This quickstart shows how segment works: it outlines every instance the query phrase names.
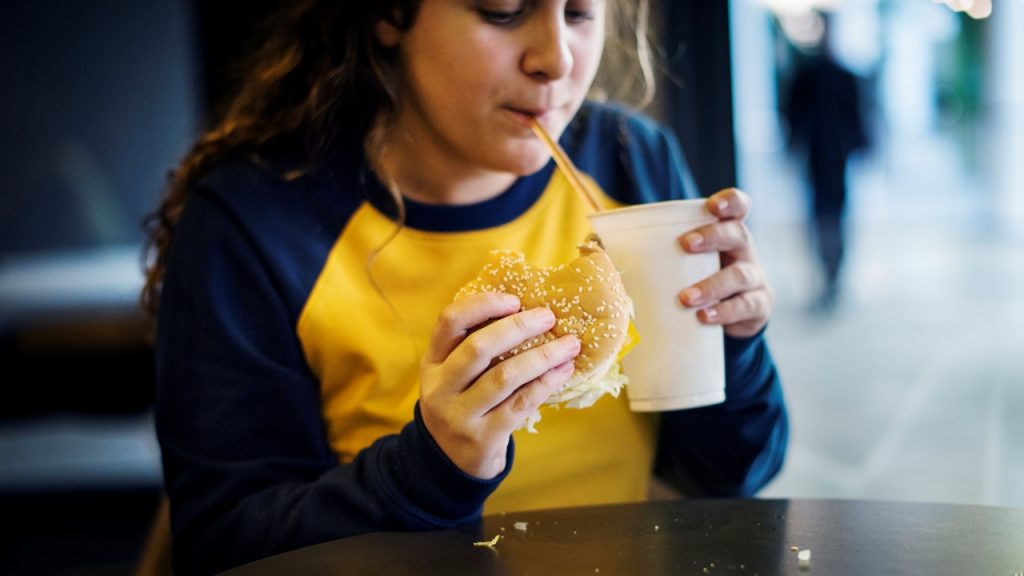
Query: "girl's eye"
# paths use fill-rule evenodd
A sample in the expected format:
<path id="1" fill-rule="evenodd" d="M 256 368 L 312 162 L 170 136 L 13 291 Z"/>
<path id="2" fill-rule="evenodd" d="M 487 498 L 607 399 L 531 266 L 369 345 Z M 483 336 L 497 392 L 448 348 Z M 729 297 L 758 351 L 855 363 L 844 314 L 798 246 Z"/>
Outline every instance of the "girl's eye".
<path id="1" fill-rule="evenodd" d="M 494 25 L 509 26 L 516 24 L 527 15 L 528 7 L 526 3 L 517 2 L 512 5 L 488 7 L 482 6 L 477 9 L 483 20 Z M 596 2 L 590 1 L 569 2 L 564 11 L 564 17 L 568 23 L 576 24 L 594 20 Z"/>
<path id="2" fill-rule="evenodd" d="M 508 25 L 512 24 L 524 13 L 523 9 L 512 11 L 503 11 L 480 9 L 479 12 L 484 20 L 493 24 L 502 25 Z"/>
<path id="3" fill-rule="evenodd" d="M 595 19 L 596 13 L 604 3 L 598 0 L 569 0 L 564 9 L 565 21 L 571 24 L 581 24 Z"/>
<path id="4" fill-rule="evenodd" d="M 566 21 L 570 23 L 581 23 L 595 19 L 592 11 L 586 10 L 571 10 L 567 9 L 565 12 Z"/>

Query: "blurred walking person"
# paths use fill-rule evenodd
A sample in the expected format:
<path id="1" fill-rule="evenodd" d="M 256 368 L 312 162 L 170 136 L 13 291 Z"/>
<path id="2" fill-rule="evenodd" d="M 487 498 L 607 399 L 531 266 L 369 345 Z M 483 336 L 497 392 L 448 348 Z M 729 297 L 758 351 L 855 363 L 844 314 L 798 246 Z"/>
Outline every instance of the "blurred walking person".
<path id="1" fill-rule="evenodd" d="M 823 15 L 824 33 L 816 51 L 796 69 L 781 111 L 789 125 L 789 147 L 805 164 L 814 247 L 823 272 L 823 288 L 815 307 L 823 312 L 831 312 L 837 304 L 840 287 L 840 274 L 845 252 L 845 215 L 848 195 L 847 176 L 848 160 L 854 152 L 868 147 L 869 141 L 862 109 L 860 79 L 836 60 L 830 41 L 830 16 Z"/>

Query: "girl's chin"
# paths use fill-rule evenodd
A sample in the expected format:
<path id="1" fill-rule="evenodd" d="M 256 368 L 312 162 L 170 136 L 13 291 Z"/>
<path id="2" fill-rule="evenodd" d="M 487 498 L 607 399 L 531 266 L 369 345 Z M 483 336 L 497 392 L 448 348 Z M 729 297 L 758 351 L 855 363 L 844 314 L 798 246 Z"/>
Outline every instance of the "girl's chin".
<path id="1" fill-rule="evenodd" d="M 518 152 L 514 167 L 511 171 L 520 176 L 527 176 L 536 173 L 545 167 L 551 159 L 550 153 L 539 140 L 528 143 L 530 144 Z"/>

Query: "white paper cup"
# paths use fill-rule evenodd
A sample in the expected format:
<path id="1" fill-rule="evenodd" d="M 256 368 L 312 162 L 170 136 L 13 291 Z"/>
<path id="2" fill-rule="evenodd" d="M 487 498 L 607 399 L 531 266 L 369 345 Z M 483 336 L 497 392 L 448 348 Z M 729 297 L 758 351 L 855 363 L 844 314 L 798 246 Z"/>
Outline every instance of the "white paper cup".
<path id="1" fill-rule="evenodd" d="M 605 211 L 590 215 L 590 222 L 622 276 L 623 283 L 635 306 L 635 328 L 639 334 L 639 343 L 623 358 L 622 369 L 629 379 L 626 389 L 631 409 L 638 412 L 664 411 L 704 406 L 722 402 L 725 398 L 725 370 L 723 333 L 721 326 L 700 324 L 693 309 L 684 307 L 677 298 L 681 290 L 709 276 L 720 269 L 718 252 L 695 254 L 686 253 L 678 243 L 678 236 L 716 219 L 707 210 L 703 199 L 658 202 Z"/>

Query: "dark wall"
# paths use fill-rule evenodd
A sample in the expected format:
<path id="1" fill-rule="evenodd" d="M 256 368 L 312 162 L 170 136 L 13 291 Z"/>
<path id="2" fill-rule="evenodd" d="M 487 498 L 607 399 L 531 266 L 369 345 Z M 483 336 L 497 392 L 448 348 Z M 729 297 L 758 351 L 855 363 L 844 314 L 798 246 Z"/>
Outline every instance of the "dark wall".
<path id="1" fill-rule="evenodd" d="M 97 3 L 68 0 L 6 0 L 0 18 L 0 64 L 4 77 L 0 98 L 0 257 L 52 250 L 76 250 L 139 242 L 142 238 L 141 219 L 161 194 L 166 170 L 177 157 L 191 134 L 193 116 L 192 53 L 186 14 L 178 0 L 107 0 Z"/>
<path id="2" fill-rule="evenodd" d="M 74 413 L 98 416 L 143 413 L 151 407 L 155 392 L 153 351 L 150 342 L 148 324 L 139 313 L 124 311 L 99 312 L 35 321 L 18 326 L 0 335 L 0 364 L 7 374 L 0 402 L 0 421 L 27 419 L 42 415 Z"/>
<path id="3" fill-rule="evenodd" d="M 265 25 L 272 14 L 284 4 L 284 0 L 193 0 L 193 10 L 196 18 L 197 44 L 200 68 L 198 72 L 203 104 L 208 115 L 215 115 L 219 106 L 233 90 L 239 81 L 240 71 L 239 67 L 242 57 L 257 46 L 262 39 Z"/>
<path id="4" fill-rule="evenodd" d="M 135 568 L 162 496 L 160 490 L 149 487 L 119 488 L 57 491 L 31 491 L 23 493 L 0 492 L 0 509 L 3 513 L 3 521 L 0 525 L 0 572 L 6 576 L 130 576 L 135 574 Z"/>
<path id="5" fill-rule="evenodd" d="M 661 79 L 660 87 L 667 120 L 677 133 L 691 166 L 697 184 L 703 194 L 708 195 L 722 188 L 736 185 L 736 157 L 733 114 L 729 17 L 729 2 L 710 0 L 663 0 L 663 46 L 669 77 Z"/>
<path id="6" fill-rule="evenodd" d="M 6 371 L 0 391 L 0 420 L 57 412 L 138 412 L 147 409 L 153 393 L 151 351 L 138 326 L 137 291 L 141 283 L 142 221 L 162 195 L 166 177 L 193 135 L 195 121 L 194 48 L 189 10 L 179 0 L 105 0 L 96 4 L 74 0 L 13 0 L 5 2 L 0 24 L 0 65 L 7 81 L 0 93 L 0 360 Z"/>

